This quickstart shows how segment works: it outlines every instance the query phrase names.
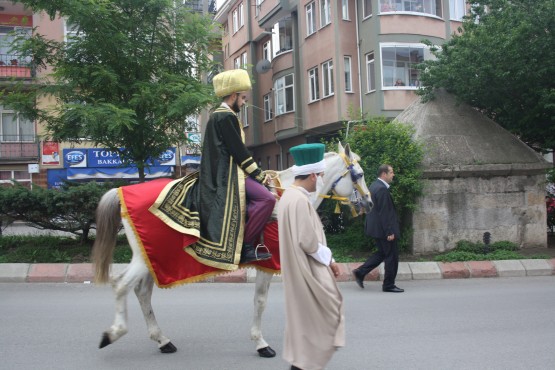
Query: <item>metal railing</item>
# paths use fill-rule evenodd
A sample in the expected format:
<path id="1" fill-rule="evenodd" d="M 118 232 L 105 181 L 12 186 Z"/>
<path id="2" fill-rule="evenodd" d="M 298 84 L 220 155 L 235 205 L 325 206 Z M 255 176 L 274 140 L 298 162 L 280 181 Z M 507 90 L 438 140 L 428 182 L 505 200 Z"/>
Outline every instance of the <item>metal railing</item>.
<path id="1" fill-rule="evenodd" d="M 18 55 L 12 54 L 0 54 L 0 78 L 32 78 L 36 76 L 36 70 L 32 61 L 29 57 L 23 57 Z"/>

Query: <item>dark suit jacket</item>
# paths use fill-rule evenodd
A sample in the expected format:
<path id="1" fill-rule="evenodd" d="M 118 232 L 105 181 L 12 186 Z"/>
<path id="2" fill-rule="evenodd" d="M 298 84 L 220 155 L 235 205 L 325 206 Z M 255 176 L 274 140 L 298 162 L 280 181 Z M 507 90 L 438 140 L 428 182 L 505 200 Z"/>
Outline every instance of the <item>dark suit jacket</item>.
<path id="1" fill-rule="evenodd" d="M 388 235 L 394 234 L 396 240 L 400 239 L 400 230 L 398 217 L 395 208 L 392 197 L 388 189 L 381 180 L 376 180 L 371 184 L 370 189 L 371 197 L 374 205 L 370 213 L 366 216 L 365 225 L 365 233 L 369 236 L 380 239 L 386 239 Z"/>

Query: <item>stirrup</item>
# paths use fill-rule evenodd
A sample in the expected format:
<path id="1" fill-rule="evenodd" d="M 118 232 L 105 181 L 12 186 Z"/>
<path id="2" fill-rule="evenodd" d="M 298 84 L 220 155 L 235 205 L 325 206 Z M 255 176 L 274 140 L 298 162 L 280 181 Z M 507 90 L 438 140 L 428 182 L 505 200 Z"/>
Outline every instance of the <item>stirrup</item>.
<path id="1" fill-rule="evenodd" d="M 255 249 L 255 256 L 257 260 L 259 260 L 258 255 L 258 249 L 261 248 L 265 249 L 268 255 L 272 256 L 272 255 L 267 247 L 263 244 L 258 244 Z"/>

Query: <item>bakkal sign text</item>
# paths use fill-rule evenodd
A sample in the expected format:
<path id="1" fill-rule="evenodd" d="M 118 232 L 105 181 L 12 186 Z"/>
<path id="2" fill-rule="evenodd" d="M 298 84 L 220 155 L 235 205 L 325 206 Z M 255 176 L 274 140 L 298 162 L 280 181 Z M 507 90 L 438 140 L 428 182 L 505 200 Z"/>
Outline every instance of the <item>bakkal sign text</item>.
<path id="1" fill-rule="evenodd" d="M 89 149 L 64 149 L 64 167 L 110 168 L 119 167 L 134 167 L 136 166 L 132 163 L 123 164 L 118 152 L 109 150 L 104 148 L 93 148 Z M 176 148 L 174 147 L 168 149 L 156 159 L 147 161 L 150 166 L 175 166 L 176 164 L 175 156 Z"/>

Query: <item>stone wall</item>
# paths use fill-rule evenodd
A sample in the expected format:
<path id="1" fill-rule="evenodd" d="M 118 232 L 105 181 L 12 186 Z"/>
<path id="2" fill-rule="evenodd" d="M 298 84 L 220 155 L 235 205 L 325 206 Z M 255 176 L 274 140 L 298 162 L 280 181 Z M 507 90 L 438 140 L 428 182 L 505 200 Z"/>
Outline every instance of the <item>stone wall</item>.
<path id="1" fill-rule="evenodd" d="M 425 180 L 424 195 L 419 199 L 418 209 L 412 214 L 413 238 L 413 254 L 423 254 L 434 252 L 441 252 L 453 249 L 459 240 L 481 241 L 485 231 L 490 232 L 492 242 L 506 240 L 516 243 L 522 247 L 547 247 L 545 192 L 545 175 L 536 173 L 506 176 L 484 176 L 437 178 L 432 177 Z"/>

